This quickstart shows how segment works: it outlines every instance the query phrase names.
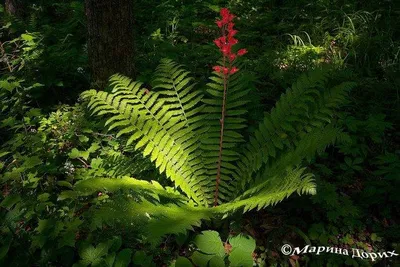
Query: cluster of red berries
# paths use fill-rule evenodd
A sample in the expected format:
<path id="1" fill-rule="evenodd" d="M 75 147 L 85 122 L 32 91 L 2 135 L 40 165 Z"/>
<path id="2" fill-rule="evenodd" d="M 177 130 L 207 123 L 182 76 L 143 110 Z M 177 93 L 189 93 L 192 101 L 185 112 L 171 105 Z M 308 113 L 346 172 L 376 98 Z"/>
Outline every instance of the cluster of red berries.
<path id="1" fill-rule="evenodd" d="M 236 15 L 231 14 L 227 8 L 222 8 L 220 12 L 221 20 L 217 20 L 216 23 L 222 32 L 222 36 L 213 41 L 220 50 L 223 55 L 224 61 L 224 65 L 227 65 L 225 60 L 229 60 L 229 67 L 225 66 L 214 66 L 213 69 L 214 71 L 222 73 L 225 75 L 232 74 L 236 73 L 239 69 L 231 64 L 238 56 L 242 56 L 247 53 L 247 49 L 241 49 L 234 53 L 231 48 L 238 43 L 238 40 L 234 38 L 234 37 L 238 31 L 234 29 L 234 25 L 233 21 Z"/>

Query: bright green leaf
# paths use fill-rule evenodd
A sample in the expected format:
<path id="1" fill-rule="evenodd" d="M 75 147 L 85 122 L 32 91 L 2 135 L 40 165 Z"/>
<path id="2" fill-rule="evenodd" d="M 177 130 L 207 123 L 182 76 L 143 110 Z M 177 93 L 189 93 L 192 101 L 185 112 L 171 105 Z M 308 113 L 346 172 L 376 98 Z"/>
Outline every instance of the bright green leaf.
<path id="1" fill-rule="evenodd" d="M 132 251 L 132 250 L 127 248 L 119 252 L 116 258 L 114 267 L 124 267 L 128 266 L 131 261 Z"/>
<path id="2" fill-rule="evenodd" d="M 187 258 L 183 257 L 178 257 L 175 263 L 175 267 L 193 267 L 193 265 Z"/>
<path id="3" fill-rule="evenodd" d="M 201 234 L 197 235 L 194 241 L 194 242 L 199 250 L 203 253 L 211 255 L 217 255 L 221 257 L 225 256 L 225 250 L 218 232 L 214 231 L 203 231 Z"/>

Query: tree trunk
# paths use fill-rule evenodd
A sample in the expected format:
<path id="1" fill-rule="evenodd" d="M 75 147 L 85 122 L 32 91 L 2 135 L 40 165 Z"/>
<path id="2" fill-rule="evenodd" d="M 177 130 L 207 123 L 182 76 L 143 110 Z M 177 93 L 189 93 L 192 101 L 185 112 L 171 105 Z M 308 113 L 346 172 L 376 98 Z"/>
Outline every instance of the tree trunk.
<path id="1" fill-rule="evenodd" d="M 5 0 L 5 8 L 6 12 L 10 15 L 16 16 L 20 16 L 21 15 L 23 6 L 22 7 L 21 0 Z"/>
<path id="2" fill-rule="evenodd" d="M 133 78 L 134 74 L 133 56 L 134 52 L 133 37 L 133 0 L 86 0 L 85 5 L 87 21 L 88 39 L 88 49 L 89 63 L 91 71 L 91 77 L 93 85 L 102 91 L 106 85 L 109 77 L 115 73 L 119 73 L 127 76 Z"/>

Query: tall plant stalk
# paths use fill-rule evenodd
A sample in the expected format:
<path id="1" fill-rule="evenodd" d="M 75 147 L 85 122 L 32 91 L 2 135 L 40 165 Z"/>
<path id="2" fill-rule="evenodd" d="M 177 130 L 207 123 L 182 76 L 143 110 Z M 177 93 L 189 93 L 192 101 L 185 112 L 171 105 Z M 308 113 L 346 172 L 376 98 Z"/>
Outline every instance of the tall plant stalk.
<path id="1" fill-rule="evenodd" d="M 248 52 L 244 49 L 240 49 L 237 53 L 232 52 L 232 47 L 239 42 L 233 36 L 238 32 L 234 28 L 233 18 L 234 20 L 235 16 L 228 11 L 230 10 L 223 8 L 220 13 L 222 18 L 221 20 L 217 20 L 216 23 L 221 30 L 222 36 L 213 41 L 219 48 L 222 53 L 223 57 L 223 62 L 222 66 L 214 66 L 213 68 L 215 71 L 223 74 L 223 98 L 221 111 L 220 126 L 220 134 L 219 149 L 217 165 L 216 184 L 214 195 L 214 207 L 218 205 L 219 187 L 221 179 L 221 171 L 223 151 L 224 132 L 224 128 L 226 112 L 226 102 L 228 86 L 229 77 L 238 71 L 238 67 L 232 66 L 237 56 L 241 56 Z"/>
<path id="2" fill-rule="evenodd" d="M 218 206 L 218 200 L 219 186 L 221 177 L 221 170 L 222 158 L 223 146 L 224 126 L 225 119 L 226 105 L 227 85 L 227 81 L 228 77 L 225 73 L 224 75 L 224 84 L 223 99 L 221 115 L 220 123 L 221 125 L 220 137 L 219 148 L 219 152 L 217 166 L 216 186 L 215 190 L 214 199 L 214 206 Z M 223 64 L 225 67 L 226 61 L 226 57 L 224 54 Z"/>

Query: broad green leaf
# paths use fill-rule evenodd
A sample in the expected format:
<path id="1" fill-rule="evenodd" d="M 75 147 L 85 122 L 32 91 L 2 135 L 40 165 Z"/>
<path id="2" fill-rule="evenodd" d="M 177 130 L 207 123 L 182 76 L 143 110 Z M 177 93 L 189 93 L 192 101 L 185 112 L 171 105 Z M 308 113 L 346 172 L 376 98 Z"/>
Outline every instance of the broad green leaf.
<path id="1" fill-rule="evenodd" d="M 255 250 L 256 246 L 256 242 L 255 241 L 252 237 L 240 234 L 239 235 L 232 237 L 229 240 L 230 245 L 232 246 L 232 250 L 237 249 L 239 249 L 251 253 Z"/>
<path id="2" fill-rule="evenodd" d="M 44 194 L 40 194 L 37 198 L 37 200 L 41 202 L 45 202 L 49 199 L 50 195 L 49 193 L 42 193 Z"/>
<path id="3" fill-rule="evenodd" d="M 188 239 L 188 235 L 185 233 L 186 234 L 181 233 L 177 235 L 176 234 L 175 240 L 179 246 L 183 246 L 187 240 Z"/>
<path id="4" fill-rule="evenodd" d="M 1 246 L 0 247 L 0 260 L 4 258 L 7 254 L 9 250 L 11 243 L 12 239 L 11 238 L 7 238 L 9 239 L 8 241 L 6 236 L 6 240 L 2 240 L 3 245 L 5 242 L 5 245 Z"/>
<path id="5" fill-rule="evenodd" d="M 89 138 L 86 136 L 79 136 L 79 141 L 85 143 L 89 141 Z"/>
<path id="6" fill-rule="evenodd" d="M 109 254 L 108 254 L 105 259 L 105 263 L 107 267 L 112 267 L 114 266 L 114 262 L 116 257 L 116 253 L 114 252 Z"/>
<path id="7" fill-rule="evenodd" d="M 132 260 L 134 265 L 135 266 L 139 265 L 140 266 L 145 266 L 145 267 L 153 265 L 152 258 L 151 256 L 145 255 L 147 254 L 143 251 L 137 251 L 133 256 Z"/>
<path id="8" fill-rule="evenodd" d="M 211 255 L 217 255 L 221 257 L 225 256 L 225 251 L 220 237 L 218 232 L 214 231 L 203 231 L 201 234 L 197 235 L 194 241 L 194 242 L 199 250 L 203 253 Z"/>
<path id="9" fill-rule="evenodd" d="M 25 41 L 29 41 L 28 42 L 33 40 L 34 38 L 35 37 L 29 34 L 21 34 L 21 38 Z"/>
<path id="10" fill-rule="evenodd" d="M 253 261 L 252 254 L 245 250 L 241 250 L 240 248 L 235 248 L 237 249 L 232 250 L 229 256 L 230 265 L 228 266 L 235 267 L 252 267 L 253 265 Z"/>
<path id="11" fill-rule="evenodd" d="M 101 158 L 95 158 L 93 159 L 92 159 L 90 164 L 93 170 L 94 169 L 98 169 L 101 165 L 103 161 Z"/>
<path id="12" fill-rule="evenodd" d="M 209 267 L 224 267 L 226 266 L 223 258 L 219 256 L 214 256 L 209 262 Z"/>
<path id="13" fill-rule="evenodd" d="M 178 257 L 175 263 L 175 267 L 193 267 L 193 264 L 189 261 L 190 260 L 184 257 Z"/>
<path id="14" fill-rule="evenodd" d="M 209 255 L 201 253 L 197 251 L 195 251 L 191 257 L 192 260 L 195 265 L 201 267 L 206 267 L 208 266 L 208 262 L 214 257 L 213 255 Z"/>
<path id="15" fill-rule="evenodd" d="M 29 118 L 37 117 L 41 115 L 41 110 L 37 108 L 33 108 L 29 110 L 26 114 Z"/>
<path id="16" fill-rule="evenodd" d="M 0 158 L 10 153 L 11 152 L 4 151 L 2 152 L 0 152 Z"/>
<path id="17" fill-rule="evenodd" d="M 75 191 L 69 190 L 67 191 L 62 191 L 59 195 L 57 199 L 57 201 L 61 201 L 67 199 L 73 199 L 77 198 L 77 193 Z"/>
<path id="18" fill-rule="evenodd" d="M 241 266 L 246 267 L 248 266 L 251 267 L 253 266 L 253 261 L 252 254 L 256 247 L 256 243 L 254 239 L 251 237 L 240 234 L 231 238 L 230 237 L 229 242 L 232 246 L 232 250 L 229 256 L 230 266 L 239 267 Z"/>
<path id="19" fill-rule="evenodd" d="M 64 187 L 67 187 L 72 189 L 73 185 L 72 187 L 72 184 L 66 181 L 59 181 L 58 180 L 57 185 Z"/>
<path id="20" fill-rule="evenodd" d="M 97 143 L 93 143 L 89 149 L 87 151 L 88 153 L 92 153 L 96 151 L 100 148 L 102 147 L 98 144 L 100 143 L 95 142 Z"/>
<path id="21" fill-rule="evenodd" d="M 30 157 L 23 163 L 23 167 L 27 169 L 29 169 L 41 164 L 42 162 L 42 160 L 37 156 L 32 156 L 34 157 Z"/>
<path id="22" fill-rule="evenodd" d="M 74 150 L 73 148 L 69 154 L 69 156 L 71 159 L 75 159 L 80 157 L 86 160 L 88 159 L 90 153 L 88 152 L 90 151 L 79 151 L 78 149 L 74 148 Z"/>
<path id="23" fill-rule="evenodd" d="M 12 208 L 15 204 L 21 201 L 21 197 L 18 195 L 9 195 L 0 203 L 0 207 L 2 207 L 8 209 Z"/>
<path id="24" fill-rule="evenodd" d="M 74 232 L 70 232 L 68 231 L 62 234 L 62 238 L 58 240 L 58 248 L 64 247 L 67 246 L 74 248 L 75 246 L 76 241 L 75 238 L 76 237 Z"/>
<path id="25" fill-rule="evenodd" d="M 209 9 L 213 11 L 218 13 L 220 11 L 220 7 L 216 5 L 209 4 L 205 4 Z"/>
<path id="26" fill-rule="evenodd" d="M 121 236 L 114 236 L 109 242 L 108 240 L 109 247 L 109 251 L 111 252 L 115 252 L 119 250 L 122 245 L 122 240 Z"/>
<path id="27" fill-rule="evenodd" d="M 58 244 L 58 248 L 65 246 L 75 247 L 75 241 L 76 243 L 75 236 L 75 235 L 78 231 L 79 227 L 83 222 L 83 221 L 77 218 L 73 220 L 68 222 L 65 226 L 66 226 L 65 233 L 64 231 L 60 240 L 59 238 Z"/>
<path id="28" fill-rule="evenodd" d="M 95 248 L 94 246 L 85 244 L 82 247 L 79 251 L 79 255 L 80 255 L 84 263 L 95 265 L 100 263 L 101 261 L 101 257 L 105 256 L 107 253 L 108 249 L 107 244 L 103 243 L 101 243 Z"/>
<path id="29" fill-rule="evenodd" d="M 372 233 L 370 237 L 372 241 L 381 242 L 382 240 L 383 239 L 376 234 L 377 233 Z"/>
<path id="30" fill-rule="evenodd" d="M 114 267 L 124 267 L 128 266 L 131 261 L 132 251 L 132 250 L 127 248 L 119 252 L 116 258 Z"/>

